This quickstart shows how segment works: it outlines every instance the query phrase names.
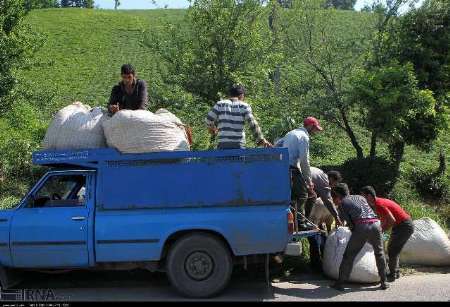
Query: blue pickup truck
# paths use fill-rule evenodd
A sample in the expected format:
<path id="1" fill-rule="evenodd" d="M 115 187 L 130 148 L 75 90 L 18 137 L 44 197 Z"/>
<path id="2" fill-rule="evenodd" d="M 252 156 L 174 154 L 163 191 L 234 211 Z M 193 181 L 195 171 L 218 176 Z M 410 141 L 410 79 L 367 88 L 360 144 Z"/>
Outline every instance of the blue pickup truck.
<path id="1" fill-rule="evenodd" d="M 283 148 L 242 150 L 122 154 L 114 149 L 106 149 L 66 151 L 40 151 L 33 154 L 33 164 L 50 167 L 45 175 L 40 179 L 15 208 L 0 211 L 0 279 L 3 287 L 7 287 L 15 273 L 30 270 L 102 269 L 113 270 L 140 268 L 166 272 L 173 287 L 187 297 L 208 297 L 219 294 L 228 284 L 234 265 L 246 261 L 249 255 L 272 255 L 283 253 L 292 236 L 294 219 L 290 210 L 290 182 L 287 150 Z"/>

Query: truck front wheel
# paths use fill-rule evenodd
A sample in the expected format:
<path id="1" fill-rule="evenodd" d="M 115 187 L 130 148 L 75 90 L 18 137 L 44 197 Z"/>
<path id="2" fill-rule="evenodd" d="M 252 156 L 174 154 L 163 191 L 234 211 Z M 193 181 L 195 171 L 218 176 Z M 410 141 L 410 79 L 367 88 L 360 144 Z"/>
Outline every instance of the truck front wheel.
<path id="1" fill-rule="evenodd" d="M 207 234 L 198 233 L 185 236 L 175 242 L 169 251 L 166 264 L 168 276 L 171 283 L 177 291 L 186 296 L 190 297 L 201 298 L 214 296 L 223 290 L 229 282 L 233 267 L 232 259 L 229 250 L 221 240 L 211 235 Z"/>

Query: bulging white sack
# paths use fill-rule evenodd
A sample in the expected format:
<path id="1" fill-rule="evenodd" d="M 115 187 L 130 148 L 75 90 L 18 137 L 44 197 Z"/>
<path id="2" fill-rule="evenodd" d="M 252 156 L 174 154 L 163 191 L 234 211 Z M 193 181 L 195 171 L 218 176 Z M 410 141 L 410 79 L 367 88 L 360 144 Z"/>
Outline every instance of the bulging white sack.
<path id="1" fill-rule="evenodd" d="M 179 125 L 183 125 L 183 124 L 179 118 L 172 113 L 167 110 L 168 109 L 160 108 L 155 113 L 155 115 L 157 115 L 161 117 L 162 118 Z"/>
<path id="2" fill-rule="evenodd" d="M 92 108 L 79 102 L 75 102 L 57 112 L 48 128 L 42 144 L 43 149 L 47 150 L 80 149 L 90 149 L 106 147 L 106 142 L 103 131 L 102 123 L 106 117 L 100 107 Z"/>
<path id="3" fill-rule="evenodd" d="M 103 126 L 106 139 L 108 146 L 115 148 L 124 153 L 138 153 L 168 151 L 184 151 L 191 150 L 186 135 L 185 130 L 181 122 L 177 117 L 166 110 L 159 110 L 158 115 L 145 110 L 121 110 L 115 114 L 112 118 L 103 122 Z"/>
<path id="4" fill-rule="evenodd" d="M 346 227 L 340 227 L 328 236 L 325 246 L 323 258 L 323 272 L 329 277 L 333 279 L 338 279 L 339 275 L 339 268 L 342 261 L 343 255 L 346 247 L 351 235 L 351 231 Z M 369 243 L 366 243 L 355 259 L 349 281 L 363 283 L 374 283 L 380 281 L 373 249 Z"/>
<path id="5" fill-rule="evenodd" d="M 436 266 L 445 266 L 450 265 L 450 240 L 442 228 L 433 220 L 429 218 L 423 218 L 418 220 L 413 221 L 414 227 L 415 227 L 414 232 L 403 248 L 400 257 L 400 262 L 404 264 L 429 265 Z"/>

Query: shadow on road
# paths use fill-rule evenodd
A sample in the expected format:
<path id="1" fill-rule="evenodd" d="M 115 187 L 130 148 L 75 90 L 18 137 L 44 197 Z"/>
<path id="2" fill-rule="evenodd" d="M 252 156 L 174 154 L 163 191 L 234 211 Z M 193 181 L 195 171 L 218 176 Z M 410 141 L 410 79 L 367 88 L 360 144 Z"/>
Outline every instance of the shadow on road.
<path id="1" fill-rule="evenodd" d="M 67 298 L 71 301 L 125 301 L 129 300 L 142 301 L 190 301 L 181 296 L 171 287 L 166 274 L 162 273 L 153 273 L 143 270 L 134 270 L 132 271 L 75 271 L 62 274 L 48 274 L 32 272 L 27 274 L 27 278 L 16 288 L 29 289 L 53 289 L 57 295 Z M 329 300 L 350 293 L 380 291 L 378 284 L 358 284 L 346 283 L 346 292 L 341 292 L 329 287 L 334 282 L 319 273 L 304 272 L 286 276 L 271 274 L 272 280 L 272 287 L 266 287 L 264 272 L 258 269 L 251 269 L 247 271 L 237 269 L 233 274 L 229 285 L 222 294 L 209 300 L 216 301 L 255 301 L 259 302 L 269 300 Z"/>
<path id="2" fill-rule="evenodd" d="M 127 301 L 131 300 L 142 301 L 189 301 L 191 300 L 181 296 L 172 288 L 165 273 L 154 273 L 143 270 L 121 271 L 84 271 L 80 270 L 57 274 L 48 274 L 37 272 L 26 272 L 26 279 L 13 288 L 20 289 L 52 289 L 57 296 L 65 297 L 72 301 Z M 265 283 L 264 275 L 257 271 L 244 272 L 238 271 L 233 274 L 229 285 L 222 294 L 209 300 L 216 301 L 226 301 L 230 299 L 240 301 L 258 301 L 269 300 L 275 298 Z"/>
<path id="3" fill-rule="evenodd" d="M 164 287 L 170 285 L 164 273 L 153 273 L 143 270 L 117 271 L 92 271 L 76 270 L 70 272 L 58 274 L 56 273 L 48 274 L 37 272 L 27 272 L 25 275 L 25 280 L 20 283 L 17 287 L 30 289 L 47 287 L 50 288 L 60 289 L 69 288 L 107 288 L 119 286 L 134 287 L 147 286 L 147 285 Z"/>
<path id="4" fill-rule="evenodd" d="M 428 267 L 420 266 L 410 266 L 410 268 L 409 268 L 412 272 L 429 273 L 446 274 L 450 274 L 450 267 L 440 267 L 426 266 Z"/>
<path id="5" fill-rule="evenodd" d="M 324 275 L 317 273 L 301 274 L 290 277 L 284 277 L 275 279 L 276 282 L 273 286 L 274 295 L 280 295 L 304 299 L 312 299 L 316 300 L 325 299 L 329 299 L 348 293 L 380 291 L 377 283 L 366 284 L 348 283 L 345 284 L 345 292 L 338 291 L 330 287 L 330 286 L 334 281 L 327 278 Z M 292 286 L 288 288 L 284 287 L 278 287 L 276 283 L 288 283 Z"/>
<path id="6" fill-rule="evenodd" d="M 345 292 L 341 292 L 334 289 L 329 286 L 333 282 L 327 281 L 301 281 L 303 282 L 290 281 L 289 283 L 293 285 L 292 288 L 283 288 L 274 286 L 274 293 L 280 295 L 287 296 L 304 299 L 312 299 L 316 300 L 325 299 L 330 299 L 347 293 L 364 292 L 380 291 L 378 286 L 374 287 L 373 284 L 366 285 L 348 284 L 345 285 Z M 297 287 L 294 285 L 298 285 L 301 284 L 301 287 Z"/>

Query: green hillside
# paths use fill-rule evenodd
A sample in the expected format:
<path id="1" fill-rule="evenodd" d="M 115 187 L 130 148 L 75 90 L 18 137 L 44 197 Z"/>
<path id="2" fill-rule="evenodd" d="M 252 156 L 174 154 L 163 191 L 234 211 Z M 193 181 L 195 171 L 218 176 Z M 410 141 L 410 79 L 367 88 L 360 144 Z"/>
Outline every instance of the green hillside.
<path id="1" fill-rule="evenodd" d="M 33 10 L 27 18 L 27 22 L 37 31 L 46 35 L 46 43 L 38 53 L 36 59 L 37 65 L 29 70 L 20 72 L 19 76 L 25 86 L 29 86 L 45 91 L 49 89 L 56 94 L 55 99 L 58 107 L 77 100 L 94 105 L 104 105 L 109 97 L 111 87 L 118 82 L 120 75 L 120 66 L 124 63 L 133 63 L 137 68 L 140 77 L 147 80 L 151 79 L 154 59 L 147 49 L 141 46 L 143 31 L 159 24 L 163 20 L 177 21 L 182 19 L 184 11 L 180 10 L 117 11 L 72 9 Z"/>
<path id="2" fill-rule="evenodd" d="M 45 92 L 47 88 L 56 93 L 55 99 L 58 107 L 76 100 L 95 105 L 100 104 L 105 104 L 109 96 L 111 87 L 119 80 L 120 66 L 124 63 L 132 63 L 137 69 L 139 77 L 148 81 L 150 98 L 153 80 L 157 79 L 156 72 L 157 59 L 148 48 L 141 46 L 145 31 L 160 26 L 167 21 L 183 27 L 183 17 L 186 11 L 173 9 L 157 10 L 88 10 L 87 9 L 56 9 L 34 10 L 27 17 L 27 22 L 34 30 L 45 35 L 46 43 L 37 54 L 35 61 L 36 65 L 28 70 L 19 72 L 22 86 L 40 88 Z M 350 31 L 364 31 L 368 21 L 368 15 L 363 13 L 343 11 L 335 11 L 336 34 L 344 36 Z"/>
<path id="3" fill-rule="evenodd" d="M 139 77 L 146 80 L 149 85 L 150 110 L 155 111 L 152 96 L 160 80 L 158 73 L 159 58 L 156 54 L 142 44 L 146 31 L 160 27 L 164 23 L 169 21 L 180 27 L 185 26 L 183 20 L 186 10 L 154 10 L 126 11 L 71 9 L 49 9 L 47 10 L 34 10 L 26 17 L 26 21 L 34 31 L 41 33 L 45 38 L 45 43 L 36 55 L 31 66 L 16 73 L 19 80 L 18 91 L 31 91 L 35 101 L 32 109 L 25 108 L 22 112 L 26 114 L 29 109 L 43 122 L 44 129 L 53 114 L 62 107 L 74 101 L 81 101 L 92 106 L 106 106 L 112 86 L 119 81 L 120 66 L 124 63 L 132 63 L 136 68 Z M 411 177 L 415 170 L 425 170 L 432 172 L 438 168 L 438 153 L 441 148 L 446 152 L 449 160 L 450 144 L 450 133 L 444 133 L 433 148 L 427 153 L 408 146 L 401 167 L 401 175 L 396 181 L 392 196 L 408 205 L 414 217 L 429 216 L 439 219 L 437 212 L 450 215 L 449 204 L 442 204 L 435 210 L 422 204 L 434 205 L 433 201 L 420 198 Z M 311 156 L 313 165 L 339 168 L 348 160 L 354 158 L 354 150 L 342 131 L 325 122 L 326 131 L 313 141 Z M 345 37 L 352 31 L 366 32 L 371 22 L 370 14 L 350 11 L 335 11 L 336 34 Z M 194 141 L 204 140 L 208 137 L 203 126 L 204 109 L 172 110 L 194 128 Z M 0 188 L 0 199 L 13 195 L 15 200 L 28 186 L 29 182 L 11 183 L 14 189 Z M 265 106 L 254 105 L 254 111 L 266 130 L 270 128 L 269 110 L 264 110 Z M 355 130 L 365 150 L 369 148 L 369 137 L 366 132 L 356 126 Z M 379 145 L 379 152 L 386 152 L 386 146 Z M 447 169 L 446 177 L 448 183 L 449 173 Z M 170 94 L 167 94 L 166 100 L 170 100 Z M 351 174 L 351 168 L 346 174 Z"/>

